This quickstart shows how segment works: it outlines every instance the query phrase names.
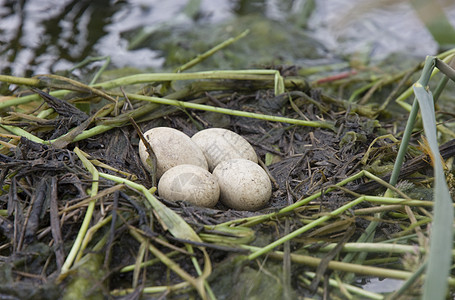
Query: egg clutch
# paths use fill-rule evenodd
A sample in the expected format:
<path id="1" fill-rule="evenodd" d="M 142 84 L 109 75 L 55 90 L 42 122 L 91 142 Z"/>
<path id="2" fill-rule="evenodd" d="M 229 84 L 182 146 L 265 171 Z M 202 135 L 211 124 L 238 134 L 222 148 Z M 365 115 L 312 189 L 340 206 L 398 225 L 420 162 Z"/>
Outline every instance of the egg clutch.
<path id="1" fill-rule="evenodd" d="M 270 180 L 266 172 L 257 164 L 258 158 L 253 148 L 246 139 L 232 131 L 220 128 L 212 128 L 203 130 L 190 137 L 178 130 L 167 127 L 156 127 L 145 132 L 144 136 L 153 150 L 156 157 L 156 175 L 158 179 L 158 194 L 165 199 L 172 201 L 184 200 L 198 206 L 209 207 L 214 207 L 219 200 L 225 205 L 233 209 L 255 211 L 265 206 L 271 197 L 272 189 Z M 141 140 L 139 146 L 139 154 L 142 162 L 147 170 L 151 172 L 153 170 L 146 147 Z"/>

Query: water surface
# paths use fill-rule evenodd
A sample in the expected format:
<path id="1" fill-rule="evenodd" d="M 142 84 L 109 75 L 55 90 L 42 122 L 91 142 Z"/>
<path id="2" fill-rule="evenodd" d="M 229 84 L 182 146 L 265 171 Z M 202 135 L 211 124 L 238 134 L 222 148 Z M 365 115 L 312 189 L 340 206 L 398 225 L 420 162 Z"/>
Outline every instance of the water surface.
<path id="1" fill-rule="evenodd" d="M 204 41 L 204 35 L 196 35 L 199 31 L 206 32 L 212 29 L 219 34 L 219 40 L 211 40 L 200 48 L 205 50 L 251 25 L 238 20 L 254 14 L 271 23 L 264 30 L 280 29 L 283 36 L 292 33 L 293 37 L 283 41 L 280 50 L 284 53 L 283 58 L 271 58 L 271 63 L 298 64 L 308 59 L 305 54 L 294 50 L 301 45 L 292 41 L 304 39 L 303 34 L 320 42 L 318 56 L 323 59 L 363 52 L 373 58 L 381 59 L 393 52 L 403 52 L 420 57 L 437 52 L 438 47 L 407 2 L 401 0 L 397 4 L 371 8 L 365 5 L 365 1 L 330 0 L 319 0 L 309 19 L 304 19 L 302 9 L 307 1 L 248 1 L 202 0 L 199 8 L 192 11 L 185 0 L 160 1 L 134 0 L 115 1 L 103 0 L 30 0 L 14 1 L 0 0 L 0 73 L 21 76 L 30 76 L 34 74 L 54 72 L 70 68 L 88 56 L 111 56 L 111 68 L 130 67 L 144 69 L 151 68 L 160 69 L 165 67 L 166 51 L 163 44 L 171 44 L 182 49 L 195 45 L 178 41 L 192 33 L 195 40 Z M 130 49 L 130 41 L 140 32 L 148 32 L 150 39 L 136 48 Z M 455 21 L 455 4 L 447 5 L 446 13 L 451 21 Z M 243 60 L 241 64 L 232 63 L 232 68 L 249 67 Z M 163 33 L 169 36 L 175 35 L 175 39 L 164 38 Z M 255 53 L 254 45 L 249 44 L 251 53 Z M 251 57 L 251 67 L 255 62 L 255 57 Z M 257 47 L 273 47 L 265 44 Z"/>

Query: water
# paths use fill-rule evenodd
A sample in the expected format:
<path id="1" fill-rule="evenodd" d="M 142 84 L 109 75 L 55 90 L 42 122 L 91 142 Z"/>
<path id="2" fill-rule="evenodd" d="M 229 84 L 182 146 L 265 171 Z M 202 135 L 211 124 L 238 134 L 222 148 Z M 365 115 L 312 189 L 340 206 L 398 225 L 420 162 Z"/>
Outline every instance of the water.
<path id="1" fill-rule="evenodd" d="M 374 278 L 370 278 L 367 283 L 362 286 L 363 289 L 370 292 L 379 293 L 391 293 L 399 289 L 404 282 L 403 280 L 400 280 L 388 278 L 382 279 Z"/>
<path id="2" fill-rule="evenodd" d="M 267 19 L 307 33 L 324 44 L 326 56 L 343 56 L 363 51 L 373 58 L 381 59 L 393 52 L 407 52 L 411 55 L 422 57 L 428 54 L 436 54 L 437 46 L 408 3 L 400 0 L 398 4 L 369 8 L 365 3 L 371 1 L 319 0 L 315 10 L 308 21 L 306 30 L 301 28 L 301 10 L 306 1 L 280 1 L 276 0 L 250 1 L 201 0 L 200 10 L 193 14 L 184 12 L 188 2 L 184 0 L 162 1 L 132 0 L 118 1 L 100 0 L 96 1 L 84 0 L 0 0 L 0 73 L 18 76 L 30 76 L 34 74 L 54 72 L 70 68 L 88 56 L 110 56 L 112 60 L 111 66 L 115 68 L 128 66 L 143 69 L 152 68 L 161 69 L 165 61 L 163 50 L 151 44 L 132 50 L 128 49 L 130 33 L 142 29 L 153 32 L 168 27 L 171 33 L 173 28 L 183 28 L 192 32 L 208 26 L 217 26 L 229 22 L 235 27 L 235 19 L 253 12 L 260 14 Z M 455 4 L 449 4 L 446 11 L 449 18 L 455 26 Z M 303 57 L 286 57 L 283 62 L 289 64 L 298 63 Z"/>

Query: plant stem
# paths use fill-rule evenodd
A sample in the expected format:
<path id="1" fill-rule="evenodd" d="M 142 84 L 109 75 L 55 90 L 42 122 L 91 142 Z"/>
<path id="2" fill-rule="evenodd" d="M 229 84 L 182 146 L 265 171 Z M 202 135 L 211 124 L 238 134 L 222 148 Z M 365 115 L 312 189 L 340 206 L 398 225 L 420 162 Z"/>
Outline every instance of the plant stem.
<path id="1" fill-rule="evenodd" d="M 187 108 L 214 112 L 242 117 L 246 117 L 264 120 L 268 121 L 272 121 L 293 124 L 304 126 L 326 128 L 334 130 L 334 125 L 328 122 L 318 121 L 308 121 L 302 120 L 283 117 L 260 114 L 229 109 L 207 105 L 187 102 L 170 99 L 146 96 L 135 94 L 127 94 L 127 97 L 131 99 L 146 101 L 150 102 Z"/>

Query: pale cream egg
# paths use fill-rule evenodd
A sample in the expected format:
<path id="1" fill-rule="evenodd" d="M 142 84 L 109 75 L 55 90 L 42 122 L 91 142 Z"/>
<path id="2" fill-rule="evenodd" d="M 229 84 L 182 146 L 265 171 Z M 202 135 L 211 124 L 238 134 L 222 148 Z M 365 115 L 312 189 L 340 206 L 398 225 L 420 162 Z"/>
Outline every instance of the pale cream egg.
<path id="1" fill-rule="evenodd" d="M 168 200 L 173 201 L 183 200 L 191 203 L 195 205 L 210 208 L 217 204 L 220 194 L 220 189 L 217 180 L 214 175 L 213 175 L 205 169 L 194 165 L 183 164 L 174 167 L 165 172 L 160 179 L 158 186 L 158 192 L 160 196 Z"/>
<path id="2" fill-rule="evenodd" d="M 152 148 L 157 160 L 156 172 L 157 178 L 160 178 L 166 171 L 175 166 L 185 164 L 195 165 L 207 170 L 208 168 L 207 162 L 202 151 L 191 139 L 191 138 L 182 132 L 172 128 L 166 127 L 157 127 L 151 129 L 144 133 L 144 136 Z M 143 142 L 140 140 L 139 147 L 139 155 L 143 164 L 148 171 L 152 171 L 152 168 L 149 164 L 151 160 L 147 160 L 149 155 Z"/>
<path id="3" fill-rule="evenodd" d="M 249 160 L 243 159 L 231 159 L 219 163 L 213 171 L 213 175 L 217 178 L 220 189 L 220 201 L 228 207 L 238 210 L 243 210 L 254 211 L 263 208 L 268 202 L 271 196 L 272 188 L 270 180 L 266 172 L 257 164 Z"/>

